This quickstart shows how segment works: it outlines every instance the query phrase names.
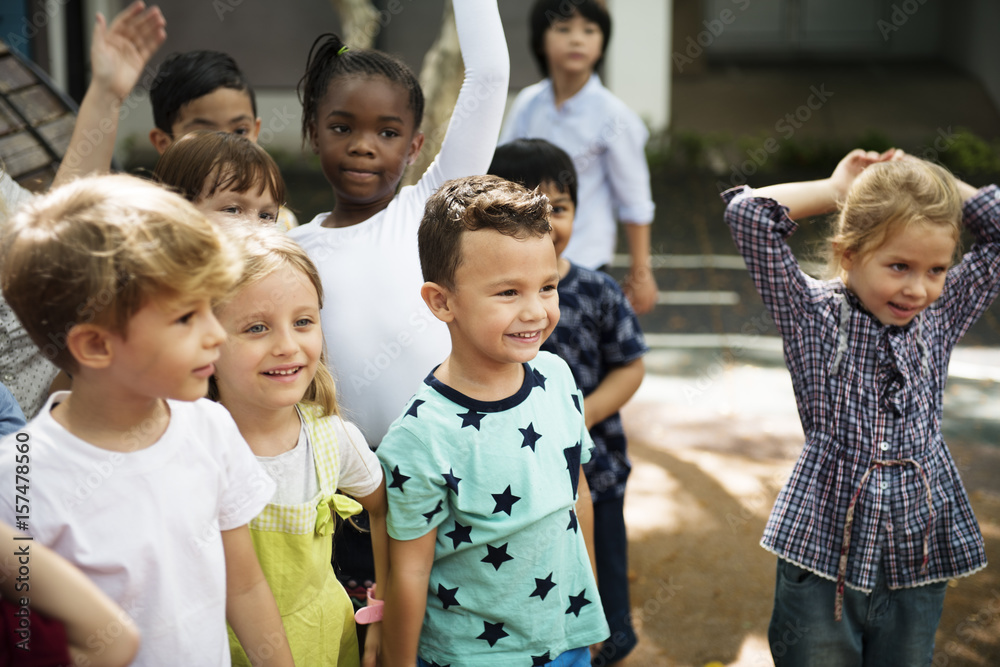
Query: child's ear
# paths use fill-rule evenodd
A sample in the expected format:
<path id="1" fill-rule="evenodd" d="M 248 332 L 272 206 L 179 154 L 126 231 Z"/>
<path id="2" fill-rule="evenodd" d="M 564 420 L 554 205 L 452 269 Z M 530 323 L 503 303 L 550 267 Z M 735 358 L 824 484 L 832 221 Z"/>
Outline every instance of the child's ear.
<path id="1" fill-rule="evenodd" d="M 98 369 L 106 368 L 110 364 L 113 357 L 113 352 L 109 332 L 103 327 L 92 324 L 79 324 L 72 327 L 66 337 L 66 345 L 70 352 L 81 368 Z"/>
<path id="2" fill-rule="evenodd" d="M 413 138 L 410 145 L 410 150 L 407 159 L 407 165 L 411 165 L 415 163 L 425 141 L 425 137 L 423 133 L 418 131 Z"/>
<path id="3" fill-rule="evenodd" d="M 255 121 L 252 133 L 246 137 L 252 141 L 252 142 L 257 143 L 260 132 L 261 124 L 261 118 L 257 117 Z"/>
<path id="4" fill-rule="evenodd" d="M 856 258 L 853 250 L 846 250 L 841 254 L 840 265 L 843 270 L 848 271 L 852 268 Z M 834 250 L 836 253 L 839 249 L 838 244 L 834 244 Z"/>
<path id="5" fill-rule="evenodd" d="M 454 313 L 451 307 L 451 291 L 447 288 L 437 283 L 428 281 L 424 283 L 421 289 L 421 295 L 424 301 L 436 318 L 446 323 L 451 322 L 454 318 Z"/>
<path id="6" fill-rule="evenodd" d="M 155 128 L 150 131 L 149 136 L 151 142 L 153 146 L 157 151 L 159 155 L 163 154 L 165 150 L 169 147 L 173 140 L 170 135 L 159 128 Z"/>

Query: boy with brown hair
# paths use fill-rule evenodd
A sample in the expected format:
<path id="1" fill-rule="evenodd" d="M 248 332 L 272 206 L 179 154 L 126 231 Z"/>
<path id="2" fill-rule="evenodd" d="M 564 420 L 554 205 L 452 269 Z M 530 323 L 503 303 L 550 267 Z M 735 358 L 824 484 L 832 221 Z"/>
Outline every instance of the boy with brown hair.
<path id="1" fill-rule="evenodd" d="M 548 218 L 550 208 L 545 197 L 497 177 L 477 176 L 448 181 L 427 203 L 417 240 L 425 283 L 420 292 L 434 315 L 448 325 L 453 351 L 426 379 L 402 416 L 393 423 L 377 451 L 387 475 L 389 500 L 390 568 L 385 604 L 384 664 L 504 664 L 590 664 L 589 646 L 609 636 L 585 542 L 591 538 L 590 499 L 580 465 L 590 459 L 592 445 L 582 414 L 583 399 L 565 362 L 538 349 L 558 322 L 558 273 Z"/>
<path id="2" fill-rule="evenodd" d="M 223 236 L 187 201 L 153 184 L 128 176 L 82 178 L 30 203 L 15 218 L 0 244 L 0 286 L 33 341 L 56 365 L 73 376 L 73 391 L 54 393 L 36 418 L 0 446 L 0 477 L 10 490 L 17 484 L 29 485 L 30 504 L 14 503 L 13 493 L 0 496 L 0 518 L 71 561 L 132 616 L 143 636 L 135 665 L 229 665 L 227 618 L 246 649 L 263 665 L 292 665 L 278 609 L 258 564 L 247 524 L 269 501 L 275 486 L 260 467 L 225 409 L 202 398 L 226 334 L 212 312 L 212 302 L 227 293 L 240 273 L 242 262 Z M 30 444 L 30 482 L 23 461 L 16 461 L 15 444 Z"/>

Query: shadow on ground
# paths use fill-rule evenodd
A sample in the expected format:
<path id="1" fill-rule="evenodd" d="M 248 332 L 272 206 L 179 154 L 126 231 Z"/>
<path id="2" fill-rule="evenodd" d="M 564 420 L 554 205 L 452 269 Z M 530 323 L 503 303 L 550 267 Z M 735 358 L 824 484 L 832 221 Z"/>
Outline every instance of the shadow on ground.
<path id="1" fill-rule="evenodd" d="M 624 412 L 634 467 L 625 506 L 630 535 L 633 613 L 642 641 L 627 665 L 700 667 L 712 662 L 743 667 L 772 664 L 766 635 L 773 597 L 775 557 L 758 546 L 766 518 L 800 448 L 802 438 L 789 388 L 773 383 L 783 370 L 732 367 L 715 379 L 710 392 L 692 401 L 660 400 L 665 393 L 654 375 L 651 389 L 642 390 Z M 971 577 L 951 582 L 938 632 L 934 665 L 971 667 L 1000 664 L 1000 576 L 993 565 Z M 990 562 L 1000 562 L 1000 447 L 962 440 L 950 444 L 983 530 Z M 720 396 L 745 392 L 743 382 L 752 382 L 767 405 L 785 405 L 784 412 L 746 405 L 728 405 Z M 776 374 L 751 381 L 752 374 Z"/>

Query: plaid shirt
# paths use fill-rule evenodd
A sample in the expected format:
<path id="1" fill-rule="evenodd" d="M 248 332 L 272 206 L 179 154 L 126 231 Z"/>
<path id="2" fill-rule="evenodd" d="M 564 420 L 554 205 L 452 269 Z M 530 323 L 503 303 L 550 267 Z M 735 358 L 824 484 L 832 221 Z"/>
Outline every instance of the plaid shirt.
<path id="1" fill-rule="evenodd" d="M 609 275 L 571 263 L 569 273 L 559 281 L 560 320 L 551 336 L 543 343 L 542 349 L 555 353 L 567 362 L 578 385 L 585 397 L 593 392 L 611 371 L 643 356 L 648 350 L 635 313 L 618 284 Z M 625 434 L 620 414 L 617 412 L 589 429 L 596 448 L 593 457 L 584 470 L 594 502 L 623 498 L 631 464 L 627 456 Z"/>
<path id="2" fill-rule="evenodd" d="M 817 281 L 802 272 L 784 239 L 797 229 L 784 207 L 770 199 L 754 197 L 751 190 L 737 189 L 725 192 L 727 224 L 781 336 L 805 436 L 804 448 L 773 509 L 760 544 L 779 556 L 824 577 L 837 580 L 841 548 L 849 541 L 845 574 L 847 586 L 869 592 L 873 587 L 879 562 L 884 560 L 889 588 L 911 587 L 971 573 L 986 566 L 983 540 L 956 467 L 941 434 L 942 401 L 950 353 L 960 338 L 990 304 L 1000 288 L 1000 190 L 990 185 L 964 204 L 964 222 L 978 242 L 962 261 L 948 271 L 941 297 L 906 327 L 883 325 L 865 309 L 840 280 Z M 857 493 L 852 522 L 845 540 L 848 509 Z"/>

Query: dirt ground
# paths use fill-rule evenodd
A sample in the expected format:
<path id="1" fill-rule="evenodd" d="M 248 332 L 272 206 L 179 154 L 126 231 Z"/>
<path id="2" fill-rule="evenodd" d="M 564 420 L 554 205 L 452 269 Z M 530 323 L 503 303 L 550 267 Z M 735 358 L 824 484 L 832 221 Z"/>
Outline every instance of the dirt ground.
<path id="1" fill-rule="evenodd" d="M 758 546 L 768 513 L 801 447 L 802 433 L 795 415 L 790 386 L 783 386 L 779 371 L 776 387 L 738 368 L 727 368 L 709 382 L 693 378 L 652 389 L 638 394 L 623 412 L 634 468 L 626 498 L 626 520 L 629 528 L 633 615 L 641 642 L 624 664 L 630 666 L 772 666 L 766 633 L 773 599 L 775 557 Z M 985 539 L 990 566 L 975 575 L 951 582 L 936 640 L 935 667 L 1000 665 L 1000 524 L 1000 445 L 983 443 L 974 437 L 948 441 L 965 483 Z"/>

